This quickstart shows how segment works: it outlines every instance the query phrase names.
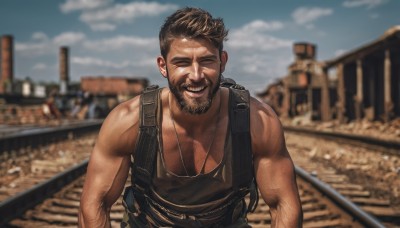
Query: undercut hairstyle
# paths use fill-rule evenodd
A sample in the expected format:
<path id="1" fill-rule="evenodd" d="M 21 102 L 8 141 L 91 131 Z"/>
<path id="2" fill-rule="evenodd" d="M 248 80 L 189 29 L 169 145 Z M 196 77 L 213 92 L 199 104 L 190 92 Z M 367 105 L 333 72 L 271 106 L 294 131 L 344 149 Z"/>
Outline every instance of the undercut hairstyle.
<path id="1" fill-rule="evenodd" d="M 228 30 L 226 29 L 222 18 L 213 18 L 211 14 L 203 9 L 187 7 L 178 10 L 167 18 L 161 28 L 159 33 L 160 51 L 164 59 L 166 59 L 172 40 L 176 38 L 203 39 L 207 40 L 213 44 L 219 51 L 221 55 L 223 48 L 223 42 L 227 40 Z"/>

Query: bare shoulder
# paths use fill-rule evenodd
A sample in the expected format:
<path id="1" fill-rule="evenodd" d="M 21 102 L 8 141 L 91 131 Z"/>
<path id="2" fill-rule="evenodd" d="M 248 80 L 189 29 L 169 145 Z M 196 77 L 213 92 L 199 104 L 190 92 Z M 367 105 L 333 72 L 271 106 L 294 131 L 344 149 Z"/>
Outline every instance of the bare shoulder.
<path id="1" fill-rule="evenodd" d="M 139 118 L 140 96 L 135 97 L 122 103 L 117 106 L 112 110 L 104 121 L 100 131 L 98 139 L 96 143 L 96 147 L 105 153 L 111 153 L 114 155 L 118 155 L 123 156 L 132 153 L 135 145 L 139 127 Z"/>
<path id="2" fill-rule="evenodd" d="M 266 115 L 267 118 L 277 118 L 277 115 L 269 105 L 265 103 L 260 101 L 253 97 L 250 97 L 250 103 L 251 113 L 257 113 L 257 114 L 262 116 Z"/>
<path id="3" fill-rule="evenodd" d="M 283 131 L 282 126 L 279 119 L 273 109 L 269 105 L 262 102 L 251 96 L 250 103 L 250 128 L 252 140 L 253 151 L 254 155 L 272 156 L 274 154 L 279 153 L 286 149 L 284 141 Z"/>
<path id="4" fill-rule="evenodd" d="M 279 119 L 274 111 L 268 104 L 261 102 L 255 98 L 251 96 L 250 102 L 251 128 L 257 131 L 253 133 L 269 133 L 267 134 L 275 133 L 275 131 L 280 130 L 281 130 L 281 124 L 279 120 Z"/>

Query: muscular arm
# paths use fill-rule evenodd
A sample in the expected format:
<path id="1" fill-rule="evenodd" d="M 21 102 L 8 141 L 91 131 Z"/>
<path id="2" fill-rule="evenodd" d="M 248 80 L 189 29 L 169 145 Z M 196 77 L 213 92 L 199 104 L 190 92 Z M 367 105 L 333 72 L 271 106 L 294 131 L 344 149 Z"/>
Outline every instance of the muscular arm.
<path id="1" fill-rule="evenodd" d="M 283 132 L 280 122 L 272 109 L 268 106 L 253 99 L 251 103 L 251 129 L 253 153 L 254 157 L 255 171 L 256 178 L 261 195 L 270 208 L 271 218 L 271 223 L 272 227 L 301 227 L 302 221 L 302 211 L 295 176 L 293 163 L 289 154 L 286 148 Z"/>
<path id="2" fill-rule="evenodd" d="M 134 99 L 118 106 L 113 110 L 105 120 L 100 130 L 98 138 L 91 154 L 81 197 L 79 216 L 79 227 L 110 227 L 110 219 L 109 215 L 111 207 L 121 194 L 123 190 L 129 171 L 130 163 L 130 156 L 134 148 L 138 129 L 138 98 Z"/>

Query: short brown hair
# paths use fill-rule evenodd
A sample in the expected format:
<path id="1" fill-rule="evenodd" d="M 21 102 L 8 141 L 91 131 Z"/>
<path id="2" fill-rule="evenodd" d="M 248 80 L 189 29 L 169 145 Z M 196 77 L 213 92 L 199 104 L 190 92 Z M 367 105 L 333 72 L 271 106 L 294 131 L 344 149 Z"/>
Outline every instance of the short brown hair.
<path id="1" fill-rule="evenodd" d="M 167 18 L 160 30 L 159 34 L 159 38 L 161 55 L 166 58 L 170 48 L 170 45 L 173 39 L 179 37 L 184 37 L 192 39 L 196 39 L 201 38 L 210 41 L 221 53 L 223 49 L 223 41 L 227 40 L 228 30 L 226 30 L 222 18 L 213 18 L 211 14 L 203 9 L 187 7 L 178 10 Z"/>

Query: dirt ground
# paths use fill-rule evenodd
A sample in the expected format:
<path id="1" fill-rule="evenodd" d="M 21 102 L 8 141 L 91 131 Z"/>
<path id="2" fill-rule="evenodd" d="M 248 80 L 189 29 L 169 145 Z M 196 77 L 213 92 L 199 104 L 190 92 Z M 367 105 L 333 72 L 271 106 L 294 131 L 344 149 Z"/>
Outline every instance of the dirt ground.
<path id="1" fill-rule="evenodd" d="M 400 208 L 400 154 L 397 155 L 384 153 L 368 149 L 325 140 L 308 136 L 294 134 L 285 132 L 287 145 L 290 153 L 290 147 L 300 145 L 306 150 L 300 150 L 302 154 L 291 154 L 291 156 L 308 156 L 312 161 L 320 163 L 324 165 L 334 167 L 341 174 L 347 175 L 352 182 L 363 186 L 372 193 L 375 197 L 389 199 L 396 208 Z"/>

